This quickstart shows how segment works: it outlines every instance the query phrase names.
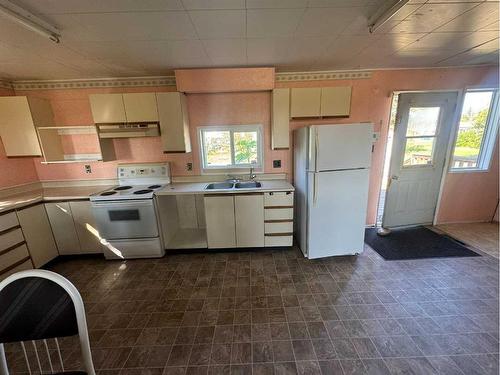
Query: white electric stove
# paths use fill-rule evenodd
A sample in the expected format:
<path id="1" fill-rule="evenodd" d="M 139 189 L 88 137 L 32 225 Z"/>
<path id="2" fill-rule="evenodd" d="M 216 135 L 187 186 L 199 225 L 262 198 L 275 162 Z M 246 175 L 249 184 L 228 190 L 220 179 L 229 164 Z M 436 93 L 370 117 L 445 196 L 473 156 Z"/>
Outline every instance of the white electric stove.
<path id="1" fill-rule="evenodd" d="M 146 164 L 119 164 L 117 170 L 119 185 L 109 190 L 98 193 L 90 197 L 93 212 L 103 247 L 104 254 L 107 259 L 120 259 L 160 257 L 164 255 L 164 249 L 159 222 L 159 218 L 153 193 L 170 183 L 170 171 L 168 163 L 148 163 Z"/>

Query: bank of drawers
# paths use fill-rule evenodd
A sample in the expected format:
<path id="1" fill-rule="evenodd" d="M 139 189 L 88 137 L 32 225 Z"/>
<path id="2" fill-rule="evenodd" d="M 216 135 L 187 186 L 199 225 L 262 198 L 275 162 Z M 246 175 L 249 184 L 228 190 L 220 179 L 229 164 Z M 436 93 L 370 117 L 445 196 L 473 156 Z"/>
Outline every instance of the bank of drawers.
<path id="1" fill-rule="evenodd" d="M 265 244 L 266 247 L 281 246 L 292 246 L 293 240 L 293 192 L 264 192 Z"/>
<path id="2" fill-rule="evenodd" d="M 0 215 L 0 280 L 5 278 L 11 274 L 19 271 L 33 268 L 32 263 L 18 219 L 15 211 Z"/>

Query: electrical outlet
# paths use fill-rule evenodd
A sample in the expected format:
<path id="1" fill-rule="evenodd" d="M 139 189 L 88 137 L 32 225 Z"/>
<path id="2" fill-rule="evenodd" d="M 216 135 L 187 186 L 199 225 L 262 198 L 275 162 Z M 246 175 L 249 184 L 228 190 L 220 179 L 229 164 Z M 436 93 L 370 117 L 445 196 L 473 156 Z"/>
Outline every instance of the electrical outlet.
<path id="1" fill-rule="evenodd" d="M 273 160 L 273 168 L 281 168 L 281 160 Z"/>
<path id="2" fill-rule="evenodd" d="M 85 173 L 88 174 L 92 173 L 92 170 L 90 165 L 86 165 L 84 166 L 85 168 Z"/>
<path id="3" fill-rule="evenodd" d="M 189 162 L 187 163 L 186 164 L 186 170 L 188 171 L 192 171 L 193 169 L 193 163 Z"/>

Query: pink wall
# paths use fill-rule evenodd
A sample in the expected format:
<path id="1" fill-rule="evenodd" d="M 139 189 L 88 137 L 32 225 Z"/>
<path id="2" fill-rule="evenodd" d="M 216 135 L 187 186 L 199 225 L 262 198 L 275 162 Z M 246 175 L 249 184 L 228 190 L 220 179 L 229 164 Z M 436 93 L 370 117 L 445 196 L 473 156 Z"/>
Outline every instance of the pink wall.
<path id="1" fill-rule="evenodd" d="M 32 158 L 28 157 L 24 158 L 7 158 L 5 154 L 4 144 L 0 142 L 0 188 L 4 188 L 17 185 L 38 181 L 38 177 L 36 171 Z M 0 96 L 9 96 L 14 95 L 14 91 L 12 90 L 0 88 Z"/>
<path id="2" fill-rule="evenodd" d="M 447 173 L 438 216 L 438 223 L 468 222 L 481 221 L 491 221 L 494 215 L 499 197 L 499 154 L 497 145 L 490 168 L 489 172 L 455 173 Z"/>
<path id="3" fill-rule="evenodd" d="M 352 86 L 351 117 L 338 119 L 294 120 L 290 124 L 291 129 L 310 124 L 346 123 L 364 121 L 369 121 L 375 123 L 375 130 L 381 133 L 380 139 L 375 145 L 370 181 L 369 204 L 367 223 L 374 224 L 382 173 L 384 152 L 390 111 L 391 95 L 393 91 L 418 90 L 456 90 L 468 87 L 489 87 L 498 85 L 498 73 L 496 68 L 491 67 L 473 68 L 374 71 L 371 79 L 291 82 L 277 83 L 276 87 L 285 87 Z M 203 125 L 248 124 L 261 123 L 264 127 L 265 159 L 265 173 L 292 173 L 292 151 L 271 151 L 270 146 L 270 92 L 255 92 L 248 93 L 192 94 L 188 95 L 188 108 L 190 117 L 193 152 L 188 154 L 162 154 L 160 138 L 147 138 L 115 140 L 116 152 L 120 162 L 138 162 L 167 160 L 172 162 L 173 174 L 177 176 L 195 175 L 200 173 L 200 164 L 196 128 Z M 174 87 L 142 87 L 135 88 L 56 90 L 16 92 L 17 95 L 34 95 L 50 99 L 54 110 L 55 120 L 58 125 L 87 125 L 93 123 L 88 97 L 89 93 L 171 91 Z M 35 165 L 37 174 L 41 180 L 111 178 L 115 176 L 116 162 L 96 162 L 92 164 L 93 174 L 84 175 L 83 163 L 72 164 L 44 165 L 37 159 Z M 494 196 L 492 185 L 484 185 L 474 173 L 461 175 L 460 186 L 469 186 L 472 192 L 482 188 L 489 191 L 484 196 Z M 456 201 L 462 197 L 457 190 L 453 189 L 455 174 L 445 181 L 445 190 L 450 201 Z M 487 217 L 491 211 L 489 201 L 479 207 L 475 203 L 474 217 Z M 444 199 L 440 211 L 440 218 L 445 217 L 450 221 L 455 221 L 457 213 L 449 212 L 449 206 Z M 486 178 L 498 178 L 498 166 L 481 175 Z M 282 167 L 278 169 L 271 168 L 273 159 L 282 159 Z M 189 172 L 185 167 L 187 162 L 193 162 L 193 171 Z"/>

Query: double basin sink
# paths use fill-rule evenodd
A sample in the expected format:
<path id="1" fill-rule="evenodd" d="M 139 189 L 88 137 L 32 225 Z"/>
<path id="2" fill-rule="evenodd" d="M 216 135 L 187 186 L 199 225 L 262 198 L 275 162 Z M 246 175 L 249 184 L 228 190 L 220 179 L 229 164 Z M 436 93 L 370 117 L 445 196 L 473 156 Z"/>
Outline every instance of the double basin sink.
<path id="1" fill-rule="evenodd" d="M 229 182 L 220 182 L 212 183 L 208 184 L 205 188 L 205 190 L 223 190 L 242 189 L 246 189 L 259 188 L 262 186 L 260 182 L 254 181 L 248 181 L 244 182 L 235 182 L 237 183 Z"/>

